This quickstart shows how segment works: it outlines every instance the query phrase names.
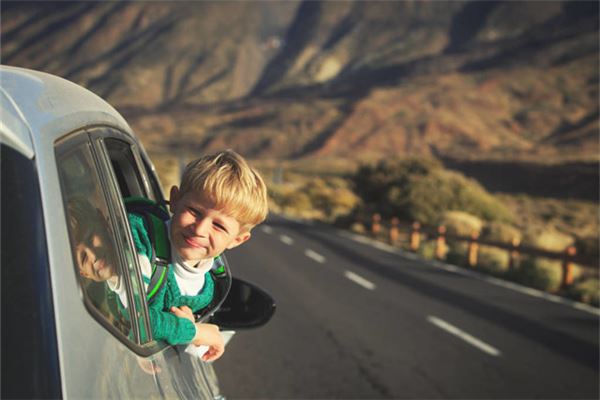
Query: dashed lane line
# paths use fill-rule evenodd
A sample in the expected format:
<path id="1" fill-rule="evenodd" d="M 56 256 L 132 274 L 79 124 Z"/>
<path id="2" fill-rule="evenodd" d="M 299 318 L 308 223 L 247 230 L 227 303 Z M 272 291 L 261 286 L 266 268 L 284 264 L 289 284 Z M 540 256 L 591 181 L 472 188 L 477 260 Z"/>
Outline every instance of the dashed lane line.
<path id="1" fill-rule="evenodd" d="M 369 290 L 374 290 L 376 286 L 375 284 L 355 273 L 350 271 L 345 271 L 345 275 L 348 279 L 361 286 Z"/>
<path id="2" fill-rule="evenodd" d="M 492 346 L 469 334 L 455 326 L 441 319 L 434 316 L 428 316 L 428 321 L 443 330 L 461 339 L 471 345 L 477 348 L 487 354 L 497 357 L 501 355 L 500 351 Z"/>
<path id="3" fill-rule="evenodd" d="M 530 288 L 514 283 L 486 275 L 480 272 L 470 270 L 434 260 L 428 261 L 417 256 L 409 252 L 398 249 L 370 238 L 338 230 L 338 234 L 343 237 L 348 238 L 357 242 L 371 246 L 387 252 L 397 254 L 405 258 L 416 260 L 445 270 L 451 272 L 467 276 L 480 280 L 534 297 L 543 299 L 548 301 L 565 305 L 569 307 L 595 315 L 600 317 L 600 309 L 562 297 Z"/>
<path id="4" fill-rule="evenodd" d="M 317 253 L 310 249 L 306 249 L 308 250 L 305 250 L 305 255 L 310 258 L 318 262 L 319 263 L 324 263 L 325 261 L 325 257 L 318 253 Z"/>
<path id="5" fill-rule="evenodd" d="M 271 234 L 273 232 L 273 228 L 267 225 L 263 225 L 261 228 L 264 233 Z"/>
<path id="6" fill-rule="evenodd" d="M 289 237 L 291 236 L 284 235 L 280 235 L 279 238 L 282 242 L 288 245 L 292 245 L 294 242 L 293 238 Z"/>

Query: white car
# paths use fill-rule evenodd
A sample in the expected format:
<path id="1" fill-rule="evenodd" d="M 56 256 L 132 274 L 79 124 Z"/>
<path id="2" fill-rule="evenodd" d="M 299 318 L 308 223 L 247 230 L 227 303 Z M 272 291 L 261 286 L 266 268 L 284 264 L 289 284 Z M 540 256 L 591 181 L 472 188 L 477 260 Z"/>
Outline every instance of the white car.
<path id="1" fill-rule="evenodd" d="M 212 366 L 185 351 L 186 346 L 172 346 L 152 338 L 146 300 L 123 201 L 126 196 L 141 196 L 160 202 L 164 200 L 155 171 L 143 148 L 124 119 L 106 102 L 80 86 L 50 74 L 0 65 L 1 221 L 1 338 L 1 398 L 149 398 L 182 398 L 199 399 L 222 398 Z M 267 322 L 275 310 L 274 301 L 257 287 L 232 278 L 228 269 L 218 285 L 213 303 L 199 318 L 219 325 L 222 330 L 234 330 L 258 326 Z M 70 201 L 74 198 L 81 199 L 95 211 L 86 220 L 85 226 L 105 226 L 106 233 L 102 250 L 126 286 L 127 306 L 119 308 L 107 281 L 83 274 L 75 250 L 79 242 L 87 240 L 73 226 L 73 213 Z"/>

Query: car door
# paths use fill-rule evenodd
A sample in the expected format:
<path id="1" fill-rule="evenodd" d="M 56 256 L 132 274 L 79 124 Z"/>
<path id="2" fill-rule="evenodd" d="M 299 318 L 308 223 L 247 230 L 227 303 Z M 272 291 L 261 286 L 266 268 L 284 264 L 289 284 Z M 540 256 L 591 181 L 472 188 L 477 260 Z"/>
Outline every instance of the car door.
<path id="1" fill-rule="evenodd" d="M 129 136 L 113 128 L 99 127 L 88 131 L 99 156 L 101 167 L 106 175 L 107 182 L 112 182 L 114 187 L 114 195 L 111 200 L 121 217 L 126 221 L 122 199 L 126 197 L 146 197 L 161 203 L 163 194 L 150 162 L 143 154 L 138 143 Z M 218 384 L 211 364 L 206 363 L 186 352 L 186 346 L 170 346 L 163 342 L 154 341 L 151 337 L 145 297 L 141 297 L 139 307 L 145 317 L 145 322 L 139 321 L 138 326 L 147 328 L 148 335 L 142 342 L 147 348 L 152 349 L 152 354 L 139 360 L 144 364 L 145 370 L 153 374 L 158 389 L 165 397 L 194 398 L 219 398 Z M 133 257 L 137 272 L 137 282 L 141 282 L 137 258 Z"/>
<path id="2" fill-rule="evenodd" d="M 59 298 L 56 304 L 57 331 L 64 396 L 68 398 L 156 398 L 160 393 L 154 375 L 147 373 L 140 360 L 144 360 L 156 350 L 147 344 L 149 330 L 143 302 L 144 297 L 134 263 L 134 253 L 129 242 L 128 228 L 119 212 L 118 205 L 113 200 L 116 196 L 116 190 L 102 165 L 101 158 L 85 128 L 61 138 L 55 145 L 56 165 L 64 216 L 51 206 L 46 205 L 45 214 L 57 213 L 61 218 L 48 217 L 56 227 L 66 225 L 66 230 L 54 229 L 55 235 L 49 242 L 53 275 L 57 277 L 52 287 Z M 122 298 L 116 296 L 109 283 L 115 276 L 127 288 Z M 54 182 L 48 179 L 41 183 L 47 186 Z M 67 245 L 62 252 L 59 245 L 66 241 Z"/>

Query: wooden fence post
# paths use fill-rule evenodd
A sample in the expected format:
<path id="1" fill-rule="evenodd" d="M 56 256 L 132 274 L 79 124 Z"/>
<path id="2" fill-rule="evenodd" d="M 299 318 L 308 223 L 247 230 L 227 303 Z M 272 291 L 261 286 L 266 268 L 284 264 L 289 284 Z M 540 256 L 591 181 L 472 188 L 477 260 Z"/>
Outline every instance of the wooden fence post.
<path id="1" fill-rule="evenodd" d="M 576 249 L 574 246 L 570 246 L 565 249 L 565 257 L 563 261 L 562 268 L 562 276 L 561 289 L 565 289 L 573 283 L 572 259 L 576 254 Z"/>
<path id="2" fill-rule="evenodd" d="M 468 253 L 467 260 L 468 264 L 470 267 L 474 267 L 477 265 L 478 253 L 479 244 L 477 242 L 479 236 L 478 232 L 473 232 L 471 233 L 470 240 L 468 246 Z"/>
<path id="3" fill-rule="evenodd" d="M 372 216 L 371 234 L 372 232 L 373 236 L 377 236 L 380 232 L 381 230 L 381 218 L 380 214 L 376 213 Z"/>
<path id="4" fill-rule="evenodd" d="M 410 250 L 414 252 L 417 252 L 419 248 L 420 244 L 420 223 L 415 221 L 412 225 L 411 229 L 410 238 Z"/>
<path id="5" fill-rule="evenodd" d="M 517 249 L 520 244 L 520 239 L 514 237 L 511 242 L 512 248 L 509 252 L 509 270 L 513 270 L 516 268 L 516 264 L 519 256 L 519 253 Z"/>
<path id="6" fill-rule="evenodd" d="M 435 254 L 436 258 L 441 260 L 445 258 L 446 250 L 446 243 L 445 236 L 446 230 L 445 226 L 439 226 L 438 229 L 438 235 L 436 241 Z"/>
<path id="7" fill-rule="evenodd" d="M 397 244 L 398 238 L 398 233 L 399 235 L 398 228 L 399 221 L 397 217 L 393 217 L 391 220 L 391 226 L 389 232 L 390 245 L 394 246 Z"/>

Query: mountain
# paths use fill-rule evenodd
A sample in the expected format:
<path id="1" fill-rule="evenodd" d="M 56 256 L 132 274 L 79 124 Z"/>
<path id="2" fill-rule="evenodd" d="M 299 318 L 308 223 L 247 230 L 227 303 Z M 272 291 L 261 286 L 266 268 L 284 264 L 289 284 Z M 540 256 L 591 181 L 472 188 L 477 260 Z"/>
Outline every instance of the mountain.
<path id="1" fill-rule="evenodd" d="M 43 70 L 73 80 L 102 96 L 122 112 L 151 151 L 206 151 L 229 146 L 252 158 L 361 160 L 400 155 L 427 155 L 444 159 L 540 162 L 598 162 L 599 102 L 598 81 L 599 59 L 599 3 L 566 1 L 447 1 L 325 2 L 314 1 L 210 2 L 1 2 L 1 63 Z"/>

